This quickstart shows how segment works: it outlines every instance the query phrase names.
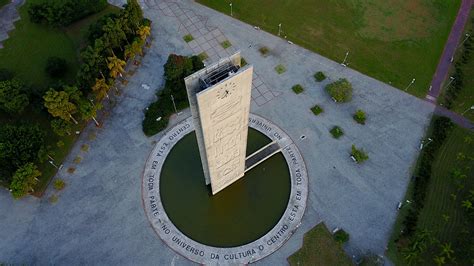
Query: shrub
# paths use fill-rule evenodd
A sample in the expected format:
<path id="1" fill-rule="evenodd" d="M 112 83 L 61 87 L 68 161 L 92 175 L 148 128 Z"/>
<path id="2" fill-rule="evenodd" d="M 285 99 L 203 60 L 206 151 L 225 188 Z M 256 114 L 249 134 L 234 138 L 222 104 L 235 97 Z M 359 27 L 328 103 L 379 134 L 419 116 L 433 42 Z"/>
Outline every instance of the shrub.
<path id="1" fill-rule="evenodd" d="M 194 40 L 193 36 L 190 34 L 188 34 L 183 37 L 183 38 L 186 43 L 187 41 L 187 43 L 192 41 L 193 40 Z"/>
<path id="2" fill-rule="evenodd" d="M 304 88 L 299 84 L 297 84 L 293 86 L 292 89 L 294 93 L 299 94 L 303 92 L 304 90 Z"/>
<path id="3" fill-rule="evenodd" d="M 319 71 L 315 73 L 314 76 L 315 80 L 319 82 L 320 82 L 326 79 L 326 77 L 324 73 L 320 71 Z"/>
<path id="4" fill-rule="evenodd" d="M 326 90 L 331 97 L 337 102 L 349 102 L 352 98 L 352 86 L 350 82 L 346 79 L 339 79 L 339 80 L 330 84 L 326 85 Z"/>
<path id="5" fill-rule="evenodd" d="M 51 203 L 53 204 L 58 202 L 59 197 L 56 195 L 51 195 L 48 199 L 50 203 Z"/>
<path id="6" fill-rule="evenodd" d="M 172 94 L 175 101 L 176 107 L 179 110 L 183 109 L 189 106 L 186 90 L 184 82 L 184 78 L 198 70 L 202 69 L 204 66 L 200 58 L 196 56 L 190 57 L 181 56 L 172 54 L 169 57 L 167 62 L 164 67 L 165 71 L 165 87 L 157 93 L 158 100 L 152 103 L 145 111 L 145 118 L 142 124 L 143 131 L 146 136 L 150 136 L 155 134 L 167 127 L 170 115 L 175 112 L 171 96 Z"/>
<path id="7" fill-rule="evenodd" d="M 45 71 L 50 77 L 55 78 L 59 78 L 64 77 L 68 70 L 68 66 L 66 60 L 63 59 L 58 57 L 49 57 L 46 64 Z"/>
<path id="8" fill-rule="evenodd" d="M 80 151 L 87 152 L 88 152 L 89 148 L 89 145 L 87 144 L 82 144 L 80 149 L 82 150 Z"/>
<path id="9" fill-rule="evenodd" d="M 364 111 L 360 109 L 358 109 L 353 116 L 353 119 L 358 123 L 364 125 L 366 120 L 366 115 Z"/>
<path id="10" fill-rule="evenodd" d="M 66 185 L 64 181 L 61 179 L 56 179 L 53 184 L 54 189 L 59 190 L 60 190 L 64 189 L 65 185 Z"/>
<path id="11" fill-rule="evenodd" d="M 349 239 L 350 237 L 348 233 L 341 229 L 336 232 L 335 232 L 333 236 L 335 241 L 341 244 L 343 244 L 350 240 Z"/>
<path id="12" fill-rule="evenodd" d="M 222 42 L 221 45 L 224 49 L 226 49 L 232 46 L 233 45 L 229 42 L 231 41 L 226 40 Z"/>
<path id="13" fill-rule="evenodd" d="M 351 156 L 353 156 L 356 162 L 360 164 L 369 158 L 366 152 L 362 149 L 357 149 L 355 145 L 352 145 L 351 150 Z"/>
<path id="14" fill-rule="evenodd" d="M 338 126 L 334 126 L 330 131 L 331 135 L 335 138 L 337 139 L 344 135 L 343 129 Z"/>
<path id="15" fill-rule="evenodd" d="M 286 72 L 286 68 L 281 64 L 280 64 L 275 67 L 275 71 L 279 74 L 281 74 L 285 72 Z"/>
<path id="16" fill-rule="evenodd" d="M 318 105 L 315 105 L 315 106 L 311 108 L 311 112 L 312 111 L 314 115 L 318 115 L 323 112 L 324 112 L 323 108 Z"/>
<path id="17" fill-rule="evenodd" d="M 78 156 L 77 155 L 73 161 L 75 164 L 78 164 L 82 161 L 82 157 Z"/>
<path id="18" fill-rule="evenodd" d="M 269 51 L 270 51 L 268 47 L 264 46 L 260 48 L 259 47 L 259 51 L 262 56 L 266 57 L 268 55 Z"/>

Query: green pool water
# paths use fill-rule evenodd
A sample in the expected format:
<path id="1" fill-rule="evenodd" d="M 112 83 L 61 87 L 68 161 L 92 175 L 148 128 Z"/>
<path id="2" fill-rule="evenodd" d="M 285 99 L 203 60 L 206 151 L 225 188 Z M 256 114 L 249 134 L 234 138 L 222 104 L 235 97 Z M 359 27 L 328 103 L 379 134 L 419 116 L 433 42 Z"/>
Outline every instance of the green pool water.
<path id="1" fill-rule="evenodd" d="M 188 237 L 203 244 L 218 247 L 232 247 L 247 244 L 259 238 L 274 227 L 284 213 L 288 202 L 290 191 L 290 176 L 287 164 L 282 154 L 278 153 L 257 166 L 245 174 L 240 180 L 213 196 L 211 195 L 210 190 L 205 184 L 196 137 L 194 132 L 187 135 L 174 146 L 167 158 L 163 166 L 160 179 L 160 190 L 162 202 L 167 214 L 175 226 Z M 247 155 L 252 153 L 271 141 L 259 131 L 249 128 Z"/>

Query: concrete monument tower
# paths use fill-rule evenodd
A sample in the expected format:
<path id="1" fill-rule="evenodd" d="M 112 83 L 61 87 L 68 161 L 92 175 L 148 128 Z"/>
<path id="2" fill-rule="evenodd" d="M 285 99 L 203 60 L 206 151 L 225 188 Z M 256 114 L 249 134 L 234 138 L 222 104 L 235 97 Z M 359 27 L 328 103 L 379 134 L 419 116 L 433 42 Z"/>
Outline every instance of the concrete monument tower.
<path id="1" fill-rule="evenodd" d="M 242 68 L 240 52 L 209 66 L 185 78 L 185 82 L 194 124 L 204 172 L 206 185 L 210 184 L 214 195 L 215 194 L 239 179 L 244 175 L 245 169 L 246 150 L 248 129 L 248 122 L 250 107 L 253 67 L 248 65 Z"/>

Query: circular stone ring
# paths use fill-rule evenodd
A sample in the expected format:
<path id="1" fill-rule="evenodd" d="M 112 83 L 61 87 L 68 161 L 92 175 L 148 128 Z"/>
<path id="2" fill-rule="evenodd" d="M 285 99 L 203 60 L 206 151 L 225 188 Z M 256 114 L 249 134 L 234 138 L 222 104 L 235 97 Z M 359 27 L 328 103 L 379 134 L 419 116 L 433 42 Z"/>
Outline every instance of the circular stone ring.
<path id="1" fill-rule="evenodd" d="M 290 197 L 284 213 L 276 225 L 268 232 L 257 240 L 241 246 L 226 248 L 215 247 L 202 244 L 191 239 L 182 233 L 171 221 L 166 213 L 161 201 L 159 188 L 161 170 L 167 156 L 175 144 L 186 135 L 194 130 L 192 116 L 188 118 L 171 128 L 158 142 L 147 160 L 143 174 L 142 191 L 142 198 L 145 212 L 153 229 L 168 246 L 181 255 L 195 262 L 202 264 L 248 264 L 264 258 L 279 249 L 291 236 L 299 226 L 305 210 L 308 191 L 308 181 L 306 167 L 302 157 L 296 146 L 287 134 L 273 123 L 255 114 L 249 114 L 249 127 L 257 130 L 279 144 L 290 171 L 291 185 Z"/>

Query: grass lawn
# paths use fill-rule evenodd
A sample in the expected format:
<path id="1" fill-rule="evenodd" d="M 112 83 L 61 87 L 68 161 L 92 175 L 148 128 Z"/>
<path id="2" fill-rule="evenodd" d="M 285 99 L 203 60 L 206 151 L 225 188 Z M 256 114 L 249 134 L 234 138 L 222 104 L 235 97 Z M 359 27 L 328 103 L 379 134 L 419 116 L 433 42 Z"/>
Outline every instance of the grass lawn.
<path id="1" fill-rule="evenodd" d="M 78 68 L 78 49 L 81 44 L 81 40 L 89 25 L 94 22 L 101 16 L 107 13 L 114 12 L 119 8 L 110 6 L 101 12 L 90 16 L 71 25 L 64 29 L 54 29 L 30 22 L 27 12 L 27 7 L 29 3 L 41 2 L 43 0 L 29 0 L 19 9 L 20 13 L 21 19 L 15 23 L 15 29 L 10 34 L 10 38 L 4 42 L 4 48 L 0 50 L 0 68 L 6 68 L 11 70 L 15 73 L 17 78 L 34 87 L 44 88 L 53 81 L 46 75 L 44 70 L 48 57 L 55 56 L 63 58 L 68 62 L 69 70 L 64 80 L 67 82 L 73 82 Z"/>
<path id="2" fill-rule="evenodd" d="M 342 247 L 342 245 L 336 242 L 331 234 L 323 223 L 320 223 L 305 234 L 302 247 L 288 258 L 288 262 L 292 265 L 339 265 L 337 266 L 346 265 L 353 265 L 349 257 L 345 253 Z"/>
<path id="3" fill-rule="evenodd" d="M 68 61 L 70 69 L 64 81 L 70 82 L 74 81 L 78 67 L 78 56 L 80 48 L 84 45 L 84 37 L 88 27 L 102 16 L 109 13 L 118 12 L 118 8 L 110 5 L 102 11 L 82 19 L 63 29 L 54 29 L 31 23 L 28 18 L 27 11 L 27 4 L 37 2 L 39 0 L 29 0 L 20 8 L 21 20 L 15 23 L 16 28 L 12 31 L 9 39 L 4 44 L 4 49 L 0 49 L 0 68 L 6 68 L 14 72 L 16 77 L 34 89 L 43 91 L 53 82 L 44 71 L 47 59 L 51 56 L 60 56 Z M 74 144 L 77 135 L 59 137 L 51 131 L 49 115 L 44 111 L 38 111 L 39 108 L 30 106 L 20 116 L 12 117 L 0 112 L 0 123 L 26 123 L 30 124 L 37 123 L 46 132 L 45 145 L 49 151 L 49 155 L 55 159 L 55 164 L 60 165 Z M 41 195 L 56 172 L 54 167 L 46 161 L 37 165 L 42 174 L 38 184 L 35 189 L 35 195 Z M 83 129 L 84 123 L 73 125 L 74 131 Z M 64 142 L 64 146 L 60 148 L 55 144 L 60 140 Z M 29 102 L 39 101 L 35 99 Z"/>
<path id="4" fill-rule="evenodd" d="M 315 0 L 296 0 L 288 1 L 265 0 L 255 1 L 233 0 L 233 17 L 257 26 L 276 35 L 278 31 L 278 24 L 282 24 L 282 35 L 295 43 L 338 62 L 343 62 L 346 51 L 350 52 L 347 61 L 350 67 L 401 89 L 405 88 L 414 77 L 416 82 L 408 92 L 423 98 L 427 91 L 461 1 L 429 0 L 396 1 L 362 0 L 358 1 L 350 0 L 333 1 Z M 227 14 L 230 12 L 229 7 L 230 0 L 198 0 L 196 1 Z"/>
<path id="5" fill-rule="evenodd" d="M 467 243 L 469 243 L 469 235 L 465 235 L 462 231 L 469 230 L 472 238 L 474 225 L 472 221 L 468 222 L 466 214 L 461 202 L 466 199 L 469 190 L 474 189 L 474 149 L 474 133 L 464 129 L 456 127 L 450 134 L 436 156 L 432 170 L 432 175 L 428 189 L 424 207 L 421 212 L 419 217 L 418 228 L 425 228 L 429 230 L 436 241 L 428 249 L 423 255 L 423 265 L 434 265 L 433 258 L 440 253 L 440 243 L 451 243 L 457 265 L 468 265 L 472 264 L 473 255 L 467 251 Z M 407 207 L 404 211 L 403 207 L 395 226 L 387 254 L 396 265 L 405 265 L 402 255 L 398 252 L 393 240 L 397 238 L 400 227 L 401 218 L 406 214 Z M 451 173 L 454 169 L 458 169 L 468 177 L 463 180 L 464 187 L 460 188 L 455 185 L 454 180 Z M 466 141 L 466 137 L 472 138 L 472 142 Z"/>

